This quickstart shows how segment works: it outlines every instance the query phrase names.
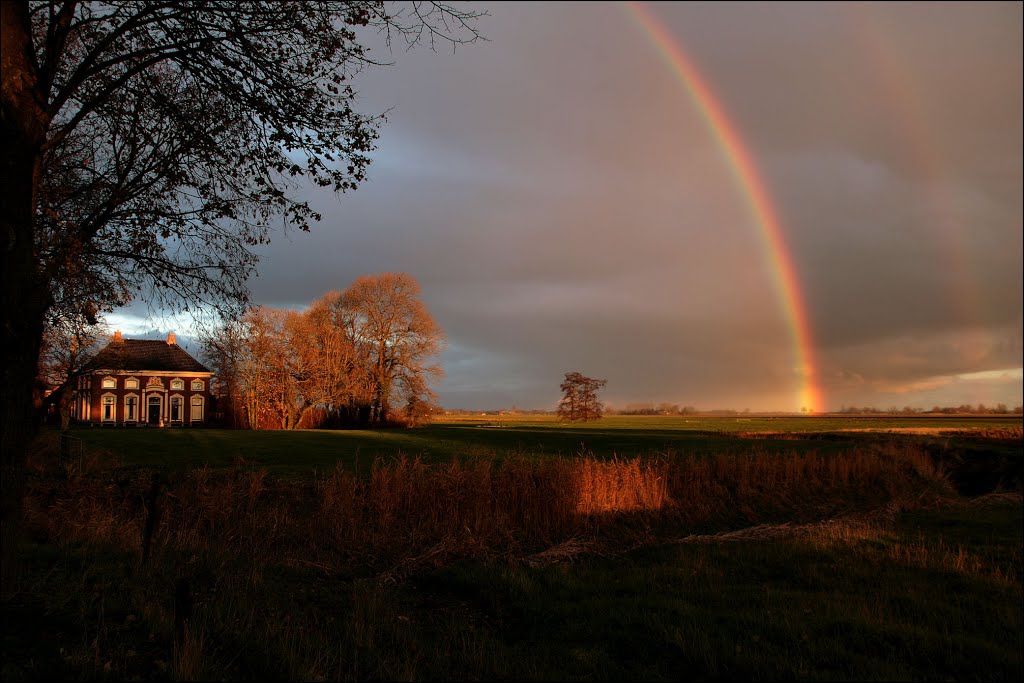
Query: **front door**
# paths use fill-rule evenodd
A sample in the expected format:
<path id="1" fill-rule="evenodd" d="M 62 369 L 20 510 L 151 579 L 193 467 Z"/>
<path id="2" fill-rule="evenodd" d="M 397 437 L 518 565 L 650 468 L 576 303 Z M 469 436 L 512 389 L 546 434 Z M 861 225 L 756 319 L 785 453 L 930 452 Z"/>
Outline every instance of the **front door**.
<path id="1" fill-rule="evenodd" d="M 158 425 L 160 422 L 161 401 L 159 397 L 149 397 L 148 414 L 148 424 L 153 425 Z"/>

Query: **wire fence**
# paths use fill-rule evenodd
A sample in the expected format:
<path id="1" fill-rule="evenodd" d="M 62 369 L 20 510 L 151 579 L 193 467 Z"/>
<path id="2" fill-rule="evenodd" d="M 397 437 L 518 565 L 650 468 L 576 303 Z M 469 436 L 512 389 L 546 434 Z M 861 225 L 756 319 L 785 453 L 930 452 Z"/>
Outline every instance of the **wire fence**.
<path id="1" fill-rule="evenodd" d="M 60 441 L 59 456 L 62 464 L 77 463 L 80 469 L 84 453 L 85 447 L 82 439 L 65 434 L 60 434 Z"/>

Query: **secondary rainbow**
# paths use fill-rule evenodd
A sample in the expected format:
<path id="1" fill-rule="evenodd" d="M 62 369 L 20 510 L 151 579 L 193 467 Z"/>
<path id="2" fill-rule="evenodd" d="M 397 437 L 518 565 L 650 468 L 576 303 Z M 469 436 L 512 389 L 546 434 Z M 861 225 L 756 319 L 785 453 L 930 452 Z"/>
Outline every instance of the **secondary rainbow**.
<path id="1" fill-rule="evenodd" d="M 799 406 L 814 411 L 823 410 L 824 404 L 818 381 L 809 322 L 797 275 L 785 243 L 776 211 L 751 155 L 713 92 L 675 38 L 661 25 L 650 10 L 637 2 L 624 2 L 624 6 L 629 16 L 647 36 L 686 91 L 715 138 L 746 199 L 759 230 L 770 263 L 774 282 L 792 338 L 796 369 L 800 377 Z"/>
<path id="2" fill-rule="evenodd" d="M 841 4 L 846 23 L 863 50 L 863 60 L 875 66 L 873 70 L 885 95 L 883 99 L 893 110 L 893 122 L 900 126 L 900 139 L 907 147 L 923 180 L 931 217 L 930 226 L 947 260 L 951 305 L 965 326 L 976 326 L 984 316 L 985 300 L 978 290 L 978 278 L 963 222 L 959 218 L 961 214 L 951 193 L 945 189 L 944 177 L 951 174 L 950 162 L 941 152 L 944 148 L 942 138 L 934 129 L 935 109 L 928 106 L 920 84 L 927 79 L 917 78 L 911 70 L 914 62 L 908 59 L 900 40 L 892 31 L 886 20 L 886 7 L 867 3 Z"/>

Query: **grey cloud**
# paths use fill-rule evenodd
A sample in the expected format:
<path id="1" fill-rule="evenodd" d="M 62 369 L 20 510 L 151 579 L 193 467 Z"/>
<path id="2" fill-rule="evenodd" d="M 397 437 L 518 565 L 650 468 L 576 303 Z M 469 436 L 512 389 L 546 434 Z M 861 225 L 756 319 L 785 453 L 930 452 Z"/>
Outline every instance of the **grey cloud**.
<path id="1" fill-rule="evenodd" d="M 340 199 L 309 190 L 309 199 L 326 217 L 312 234 L 279 239 L 267 250 L 253 289 L 257 302 L 298 308 L 368 272 L 406 271 L 422 282 L 426 302 L 448 333 L 447 379 L 438 387 L 443 404 L 467 407 L 552 406 L 561 374 L 572 369 L 608 378 L 607 397 L 615 402 L 672 400 L 702 406 L 798 409 L 792 340 L 765 247 L 745 194 L 706 123 L 655 48 L 618 5 L 497 3 L 481 26 L 491 42 L 435 54 L 395 53 L 393 67 L 366 72 L 359 84 L 365 110 L 390 111 L 368 184 Z M 889 401 L 893 387 L 924 387 L 936 377 L 1021 365 L 1019 345 L 999 346 L 1019 330 L 1022 305 L 1021 8 L 1013 4 L 853 5 L 790 3 L 657 3 L 649 8 L 679 37 L 736 125 L 776 204 L 805 296 L 830 405 Z M 900 401 L 929 401 L 937 395 L 924 390 L 900 394 Z M 973 344 L 984 352 L 960 353 Z"/>

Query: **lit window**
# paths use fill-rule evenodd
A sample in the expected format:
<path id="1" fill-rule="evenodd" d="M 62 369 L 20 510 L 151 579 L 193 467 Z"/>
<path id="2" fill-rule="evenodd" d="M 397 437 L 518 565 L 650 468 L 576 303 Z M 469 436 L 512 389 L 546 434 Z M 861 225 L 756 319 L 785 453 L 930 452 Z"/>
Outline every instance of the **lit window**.
<path id="1" fill-rule="evenodd" d="M 176 379 L 171 381 L 170 389 L 175 390 L 184 390 L 184 380 Z"/>
<path id="2" fill-rule="evenodd" d="M 102 397 L 102 421 L 114 421 L 115 417 L 115 397 L 112 395 L 106 395 Z"/>
<path id="3" fill-rule="evenodd" d="M 116 388 L 116 379 L 108 377 L 102 380 L 102 389 L 109 389 Z"/>
<path id="4" fill-rule="evenodd" d="M 125 421 L 137 421 L 137 416 L 138 396 L 131 395 L 126 397 L 125 402 Z"/>
<path id="5" fill-rule="evenodd" d="M 191 389 L 194 391 L 202 391 L 204 388 L 204 384 L 202 380 L 193 380 L 191 383 Z"/>
<path id="6" fill-rule="evenodd" d="M 125 389 L 139 389 L 139 380 L 136 378 L 129 378 L 125 380 Z"/>
<path id="7" fill-rule="evenodd" d="M 191 401 L 191 422 L 201 422 L 203 419 L 203 398 L 200 396 L 194 396 Z"/>
<path id="8" fill-rule="evenodd" d="M 171 414 L 170 418 L 172 422 L 178 422 L 182 420 L 182 411 L 183 399 L 179 396 L 175 396 L 171 398 L 170 408 Z"/>

